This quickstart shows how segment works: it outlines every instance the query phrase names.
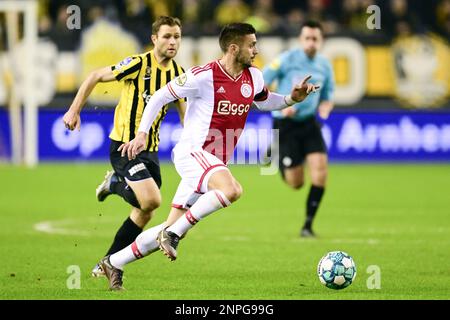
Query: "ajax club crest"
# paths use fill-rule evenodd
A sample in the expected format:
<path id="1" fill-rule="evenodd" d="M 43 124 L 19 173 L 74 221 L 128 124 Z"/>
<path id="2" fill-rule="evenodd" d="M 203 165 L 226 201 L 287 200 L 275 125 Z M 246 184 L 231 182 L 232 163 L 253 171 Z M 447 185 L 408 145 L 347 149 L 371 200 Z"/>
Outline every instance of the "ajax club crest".
<path id="1" fill-rule="evenodd" d="M 247 83 L 243 83 L 240 90 L 243 97 L 248 98 L 252 95 L 252 87 Z"/>

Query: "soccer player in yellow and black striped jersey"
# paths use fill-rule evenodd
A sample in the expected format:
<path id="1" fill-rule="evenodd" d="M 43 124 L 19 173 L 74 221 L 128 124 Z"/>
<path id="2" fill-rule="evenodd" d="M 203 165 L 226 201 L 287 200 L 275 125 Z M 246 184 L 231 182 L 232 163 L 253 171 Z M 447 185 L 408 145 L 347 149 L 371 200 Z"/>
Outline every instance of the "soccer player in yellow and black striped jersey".
<path id="1" fill-rule="evenodd" d="M 121 157 L 121 153 L 117 151 L 120 145 L 133 139 L 138 129 L 146 103 L 152 94 L 171 80 L 184 72 L 183 68 L 173 60 L 179 48 L 181 39 L 181 22 L 176 18 L 164 16 L 159 18 L 153 23 L 151 39 L 154 45 L 154 49 L 148 52 L 128 57 L 116 65 L 108 66 L 92 72 L 81 85 L 71 106 L 63 118 L 66 128 L 72 130 L 81 128 L 80 113 L 89 95 L 98 82 L 119 81 L 123 83 L 123 87 L 120 100 L 115 110 L 114 125 L 111 133 L 110 158 L 114 171 L 107 172 L 105 179 L 96 190 L 97 199 L 102 202 L 109 194 L 118 194 L 133 207 L 130 215 L 120 228 L 117 233 L 107 255 L 114 253 L 131 244 L 140 233 L 151 218 L 154 210 L 160 206 L 161 198 L 159 189 L 161 185 L 161 177 L 158 157 L 159 129 L 168 109 L 167 105 L 163 108 L 154 122 L 149 132 L 146 150 L 130 161 L 127 157 Z M 185 100 L 180 100 L 175 103 L 182 122 L 185 111 Z M 101 276 L 103 272 L 98 265 L 92 271 L 93 276 Z"/>
<path id="2" fill-rule="evenodd" d="M 116 80 L 125 82 L 120 101 L 115 110 L 114 127 L 110 135 L 111 139 L 116 141 L 127 142 L 134 138 L 140 123 L 141 118 L 146 102 L 152 94 L 171 80 L 184 72 L 183 68 L 173 60 L 164 66 L 158 63 L 154 50 L 146 53 L 129 57 L 124 60 L 115 66 L 110 67 Z M 168 110 L 168 106 L 166 104 L 157 117 L 150 130 L 146 150 L 151 152 L 158 151 L 159 137 L 159 129 L 162 121 Z"/>

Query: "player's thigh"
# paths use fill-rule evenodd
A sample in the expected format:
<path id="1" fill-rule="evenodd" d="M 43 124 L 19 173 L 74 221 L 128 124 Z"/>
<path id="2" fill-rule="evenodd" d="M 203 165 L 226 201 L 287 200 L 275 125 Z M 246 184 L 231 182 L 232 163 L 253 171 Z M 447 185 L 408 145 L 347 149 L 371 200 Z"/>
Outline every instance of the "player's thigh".
<path id="1" fill-rule="evenodd" d="M 209 190 L 216 189 L 222 189 L 226 188 L 226 186 L 234 184 L 235 178 L 234 178 L 229 170 L 222 170 L 216 172 L 209 178 L 208 183 L 208 188 Z"/>
<path id="2" fill-rule="evenodd" d="M 308 154 L 306 159 L 311 178 L 311 184 L 318 186 L 325 186 L 328 174 L 328 157 L 326 153 L 320 152 L 317 152 Z"/>
<path id="3" fill-rule="evenodd" d="M 209 185 L 211 180 L 216 180 L 216 173 L 220 172 L 224 172 L 225 178 L 231 180 L 231 174 L 225 164 L 218 158 L 206 151 L 202 150 L 190 151 L 174 152 L 174 159 L 175 167 L 182 179 L 178 191 L 186 190 L 183 193 L 185 197 L 188 196 L 188 191 L 192 193 L 194 191 L 200 194 L 205 193 L 210 189 Z"/>
<path id="4" fill-rule="evenodd" d="M 153 178 L 159 189 L 162 183 L 158 156 L 157 152 L 152 152 L 144 151 L 138 154 L 138 156 L 134 159 L 130 160 L 125 156 L 121 157 L 121 152 L 116 149 L 123 143 L 111 140 L 110 153 L 110 158 L 111 164 L 119 178 L 130 180 L 128 181 L 137 181 L 144 180 L 148 178 Z"/>
<path id="5" fill-rule="evenodd" d="M 141 206 L 144 211 L 153 210 L 159 207 L 162 200 L 160 191 L 154 179 L 150 177 L 145 179 L 135 181 L 131 181 L 126 178 L 125 179 L 130 188 L 132 189 L 136 196 Z"/>
<path id="6" fill-rule="evenodd" d="M 241 195 L 243 191 L 242 187 L 238 181 L 234 177 L 229 170 L 221 170 L 216 172 L 209 178 L 208 183 L 208 190 L 219 190 L 223 192 L 229 201 L 233 202 L 237 200 Z"/>
<path id="7" fill-rule="evenodd" d="M 191 206 L 194 202 L 192 199 L 213 189 L 221 190 L 230 201 L 237 200 L 242 192 L 242 188 L 238 182 L 234 178 L 225 164 L 219 159 L 206 151 L 202 150 L 189 151 L 181 150 L 183 151 L 174 150 L 174 161 L 176 169 L 182 179 L 176 193 L 172 206 L 187 208 L 190 202 Z"/>
<path id="8" fill-rule="evenodd" d="M 161 185 L 161 177 L 157 153 L 141 152 L 135 159 L 129 160 L 126 156 L 122 157 L 120 152 L 116 149 L 123 143 L 112 140 L 110 150 L 110 157 L 111 163 L 117 175 L 122 179 L 126 181 L 128 185 L 134 192 L 143 210 L 146 211 L 158 207 L 161 201 L 161 197 L 159 189 Z"/>

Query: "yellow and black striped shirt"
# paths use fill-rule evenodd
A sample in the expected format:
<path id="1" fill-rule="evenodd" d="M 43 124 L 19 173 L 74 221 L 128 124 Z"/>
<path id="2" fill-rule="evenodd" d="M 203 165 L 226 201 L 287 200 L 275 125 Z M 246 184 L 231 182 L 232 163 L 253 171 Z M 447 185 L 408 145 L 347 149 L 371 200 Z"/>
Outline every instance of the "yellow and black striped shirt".
<path id="1" fill-rule="evenodd" d="M 124 81 L 124 87 L 123 87 L 120 100 L 115 110 L 114 121 L 114 127 L 109 137 L 113 140 L 127 142 L 134 139 L 138 129 L 146 103 L 155 92 L 171 80 L 184 72 L 184 69 L 172 59 L 166 68 L 158 64 L 153 51 L 153 50 L 143 54 L 130 56 L 111 68 L 114 75 L 118 81 Z M 159 131 L 161 124 L 168 110 L 168 105 L 165 105 L 160 111 L 149 132 L 146 150 L 151 152 L 158 151 L 159 137 Z"/>

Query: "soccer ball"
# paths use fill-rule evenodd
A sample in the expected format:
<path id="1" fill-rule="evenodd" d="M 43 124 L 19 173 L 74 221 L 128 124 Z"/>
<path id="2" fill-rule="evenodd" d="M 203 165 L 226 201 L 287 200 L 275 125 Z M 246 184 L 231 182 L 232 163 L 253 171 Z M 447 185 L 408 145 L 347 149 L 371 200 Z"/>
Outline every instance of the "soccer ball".
<path id="1" fill-rule="evenodd" d="M 347 287 L 352 283 L 355 278 L 356 274 L 356 266 L 351 256 L 344 252 L 340 251 L 334 251 L 326 254 L 320 261 L 318 265 L 317 271 L 320 282 L 329 288 L 338 290 L 343 289 Z"/>

